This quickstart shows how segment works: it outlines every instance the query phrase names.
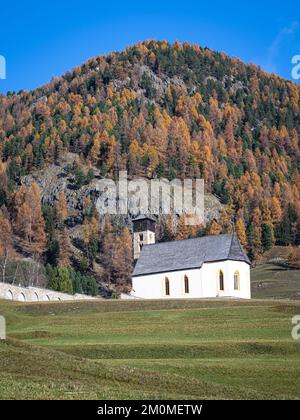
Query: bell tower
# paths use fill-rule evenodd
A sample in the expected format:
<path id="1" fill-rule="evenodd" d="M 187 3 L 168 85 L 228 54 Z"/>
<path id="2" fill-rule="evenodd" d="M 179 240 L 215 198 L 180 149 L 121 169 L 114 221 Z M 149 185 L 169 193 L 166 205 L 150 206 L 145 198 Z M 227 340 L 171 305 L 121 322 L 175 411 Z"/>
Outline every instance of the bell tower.
<path id="1" fill-rule="evenodd" d="M 151 244 L 155 244 L 155 226 L 156 222 L 155 219 L 150 216 L 139 216 L 133 220 L 133 240 L 134 260 L 137 260 L 139 258 L 143 245 Z"/>

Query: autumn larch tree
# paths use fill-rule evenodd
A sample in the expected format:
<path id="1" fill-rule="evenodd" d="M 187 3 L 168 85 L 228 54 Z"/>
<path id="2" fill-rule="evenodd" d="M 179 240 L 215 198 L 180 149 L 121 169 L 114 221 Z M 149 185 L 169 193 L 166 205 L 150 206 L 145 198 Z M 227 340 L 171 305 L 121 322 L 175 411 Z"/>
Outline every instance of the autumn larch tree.
<path id="1" fill-rule="evenodd" d="M 242 218 L 239 218 L 236 222 L 236 233 L 240 241 L 240 242 L 245 249 L 246 251 L 248 248 L 248 242 L 246 233 L 246 229 L 244 221 Z"/>
<path id="2" fill-rule="evenodd" d="M 23 239 L 28 250 L 34 255 L 39 256 L 44 252 L 46 245 L 45 223 L 42 212 L 41 203 L 41 197 L 39 188 L 37 184 L 33 183 L 29 188 L 21 191 L 15 196 L 16 218 L 15 229 L 16 227 L 16 233 Z"/>
<path id="3" fill-rule="evenodd" d="M 209 227 L 208 225 L 207 234 L 210 235 L 218 235 L 222 232 L 222 228 L 216 220 L 213 220 Z"/>
<path id="4" fill-rule="evenodd" d="M 72 253 L 71 250 L 71 244 L 68 232 L 69 231 L 65 228 L 61 234 L 60 233 L 59 242 L 59 251 L 60 249 L 59 256 L 59 266 L 64 267 L 69 267 L 70 265 L 70 258 Z"/>
<path id="5" fill-rule="evenodd" d="M 62 190 L 59 194 L 57 203 L 56 204 L 56 213 L 59 226 L 60 227 L 62 228 L 63 225 L 68 216 L 68 207 L 66 197 L 64 192 Z"/>
<path id="6" fill-rule="evenodd" d="M 0 265 L 2 273 L 1 274 L 2 278 L 2 282 L 5 282 L 6 274 L 6 270 L 7 264 L 10 254 L 12 251 L 12 231 L 11 224 L 9 220 L 2 210 L 0 210 Z"/>
<path id="7" fill-rule="evenodd" d="M 188 239 L 190 232 L 189 226 L 187 224 L 187 220 L 185 215 L 184 213 L 180 216 L 177 228 L 176 236 L 176 240 L 181 240 Z"/>
<path id="8" fill-rule="evenodd" d="M 132 272 L 133 268 L 133 261 L 132 238 L 128 229 L 129 228 L 124 228 L 121 235 L 116 237 L 113 247 L 113 253 L 111 262 L 113 267 L 113 273 L 114 279 L 117 285 L 124 287 L 129 286 Z"/>

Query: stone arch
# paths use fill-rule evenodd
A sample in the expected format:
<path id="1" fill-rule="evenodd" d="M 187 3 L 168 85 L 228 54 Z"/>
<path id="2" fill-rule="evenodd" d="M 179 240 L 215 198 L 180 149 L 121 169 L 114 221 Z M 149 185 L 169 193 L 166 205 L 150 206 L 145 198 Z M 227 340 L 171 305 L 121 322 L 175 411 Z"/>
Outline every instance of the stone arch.
<path id="1" fill-rule="evenodd" d="M 34 301 L 39 301 L 39 297 L 37 292 L 34 292 L 34 293 L 33 297 Z"/>
<path id="2" fill-rule="evenodd" d="M 13 294 L 11 290 L 9 290 L 11 289 L 7 290 L 6 294 L 6 298 L 10 300 L 13 300 Z"/>
<path id="3" fill-rule="evenodd" d="M 20 292 L 18 296 L 18 301 L 23 302 L 27 301 L 26 300 L 25 294 L 22 292 Z"/>

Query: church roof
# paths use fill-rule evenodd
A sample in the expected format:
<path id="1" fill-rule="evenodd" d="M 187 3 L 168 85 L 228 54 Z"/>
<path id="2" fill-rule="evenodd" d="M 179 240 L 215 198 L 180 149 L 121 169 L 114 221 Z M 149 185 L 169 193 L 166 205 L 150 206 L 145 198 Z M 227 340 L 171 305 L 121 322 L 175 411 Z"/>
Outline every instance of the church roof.
<path id="1" fill-rule="evenodd" d="M 232 234 L 224 234 L 220 235 L 207 236 L 191 239 L 166 242 L 148 245 L 144 245 L 134 270 L 133 277 L 143 275 L 183 270 L 193 269 L 202 267 L 203 263 L 214 262 L 228 260 L 243 261 L 250 264 L 249 259 L 245 253 L 236 235 Z"/>

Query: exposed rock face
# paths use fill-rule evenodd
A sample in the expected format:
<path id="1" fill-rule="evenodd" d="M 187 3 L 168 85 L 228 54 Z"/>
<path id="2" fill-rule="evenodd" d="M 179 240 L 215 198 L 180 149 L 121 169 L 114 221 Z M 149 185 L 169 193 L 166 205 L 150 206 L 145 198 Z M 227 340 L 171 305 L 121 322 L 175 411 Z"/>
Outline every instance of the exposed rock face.
<path id="1" fill-rule="evenodd" d="M 187 87 L 186 83 L 180 77 L 176 75 L 171 78 L 164 74 L 162 74 L 158 77 L 147 65 L 136 65 L 133 71 L 133 77 L 124 79 L 125 80 L 114 79 L 113 84 L 115 91 L 117 91 L 125 87 L 129 88 L 133 88 L 137 94 L 137 97 L 143 102 L 151 102 L 160 103 L 163 99 L 169 86 L 175 86 L 180 88 L 182 92 L 186 94 L 190 94 L 194 93 L 196 89 L 196 85 Z M 146 90 L 141 87 L 146 77 L 149 80 L 155 92 L 155 99 L 150 100 L 145 96 Z"/>
<path id="2" fill-rule="evenodd" d="M 29 186 L 33 181 L 37 182 L 41 189 L 43 203 L 54 206 L 61 191 L 65 193 L 68 206 L 71 224 L 75 225 L 81 222 L 83 217 L 84 198 L 90 197 L 98 209 L 101 215 L 101 208 L 107 207 L 109 201 L 113 200 L 118 192 L 111 187 L 104 191 L 103 180 L 95 169 L 95 177 L 87 184 L 78 189 L 73 186 L 73 177 L 69 172 L 68 168 L 73 156 L 69 153 L 68 160 L 58 164 L 49 166 L 45 169 L 23 178 L 22 183 Z M 151 181 L 141 178 L 139 180 L 148 187 L 148 191 L 142 191 L 138 192 L 129 187 L 128 198 L 128 214 L 122 212 L 123 219 L 131 219 L 142 213 L 153 213 L 157 215 L 164 215 L 168 213 L 168 203 L 169 199 L 171 203 L 171 211 L 178 215 L 181 214 L 180 208 L 173 208 L 173 198 L 172 189 L 170 189 L 166 200 L 160 199 L 158 190 L 151 189 Z M 218 220 L 223 207 L 217 198 L 211 194 L 205 194 L 204 199 L 204 221 L 206 223 L 214 219 Z M 151 206 L 150 191 L 156 203 L 159 203 L 159 207 L 155 207 L 156 211 L 151 210 Z M 117 207 L 124 205 L 124 201 L 121 196 L 120 201 L 117 200 Z M 169 185 L 167 180 L 161 181 L 162 185 Z M 128 179 L 128 186 L 133 184 Z M 143 205 L 142 212 L 140 209 L 141 206 L 140 201 Z"/>

